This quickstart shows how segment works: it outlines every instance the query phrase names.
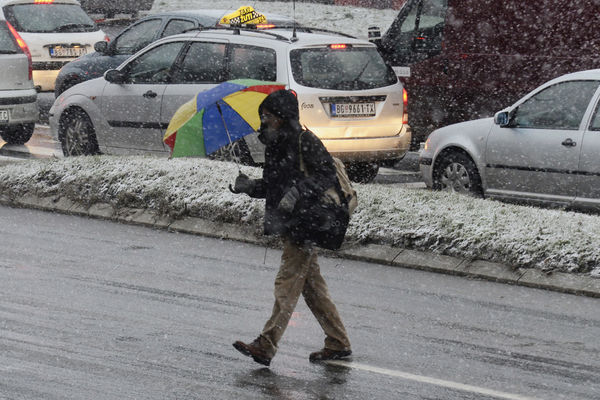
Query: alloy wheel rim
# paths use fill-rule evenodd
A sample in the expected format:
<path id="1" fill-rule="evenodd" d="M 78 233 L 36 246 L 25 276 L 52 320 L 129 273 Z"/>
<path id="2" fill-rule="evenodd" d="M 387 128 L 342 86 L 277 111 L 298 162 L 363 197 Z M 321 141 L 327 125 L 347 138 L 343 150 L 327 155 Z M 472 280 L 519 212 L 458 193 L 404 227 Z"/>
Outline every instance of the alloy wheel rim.
<path id="1" fill-rule="evenodd" d="M 65 142 L 67 151 L 69 155 L 73 155 L 75 156 L 84 154 L 84 150 L 87 144 L 88 138 L 87 132 L 88 126 L 87 122 L 80 116 L 75 116 L 70 122 L 65 131 Z"/>
<path id="2" fill-rule="evenodd" d="M 455 162 L 449 164 L 442 172 L 440 179 L 440 183 L 442 184 L 442 190 L 461 193 L 469 193 L 471 186 L 471 179 L 467 170 L 463 164 Z"/>

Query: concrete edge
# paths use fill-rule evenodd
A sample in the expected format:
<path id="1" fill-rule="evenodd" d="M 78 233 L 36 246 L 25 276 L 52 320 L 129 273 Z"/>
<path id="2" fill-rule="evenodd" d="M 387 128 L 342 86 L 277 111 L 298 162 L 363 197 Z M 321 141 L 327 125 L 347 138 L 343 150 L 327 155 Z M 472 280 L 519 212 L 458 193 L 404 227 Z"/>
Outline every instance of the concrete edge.
<path id="1" fill-rule="evenodd" d="M 491 281 L 589 297 L 600 298 L 600 279 L 579 275 L 558 272 L 548 273 L 534 269 L 516 269 L 506 265 L 482 260 L 471 260 L 410 249 L 397 248 L 387 245 L 372 244 L 357 246 L 349 242 L 338 251 L 320 251 L 324 255 L 392 266 Z M 44 198 L 28 195 L 12 200 L 6 196 L 0 195 L 0 204 L 12 207 L 29 208 L 114 221 L 124 223 L 144 226 L 178 232 L 273 247 L 277 247 L 274 240 L 269 240 L 257 232 L 255 228 L 228 223 L 219 223 L 195 217 L 173 220 L 144 209 L 121 208 L 117 210 L 110 204 L 98 203 L 85 207 L 62 197 L 48 197 Z"/>

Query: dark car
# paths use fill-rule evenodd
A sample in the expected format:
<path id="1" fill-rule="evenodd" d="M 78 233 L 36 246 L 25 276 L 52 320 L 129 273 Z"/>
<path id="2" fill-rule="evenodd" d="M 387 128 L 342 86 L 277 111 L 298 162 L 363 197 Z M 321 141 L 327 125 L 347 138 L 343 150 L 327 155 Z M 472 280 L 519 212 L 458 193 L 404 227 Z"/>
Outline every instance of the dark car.
<path id="1" fill-rule="evenodd" d="M 179 10 L 147 16 L 134 23 L 122 31 L 111 43 L 103 42 L 96 43 L 95 48 L 96 52 L 83 56 L 67 64 L 60 70 L 55 83 L 55 96 L 57 97 L 66 90 L 78 83 L 102 76 L 106 70 L 115 68 L 132 55 L 154 41 L 163 37 L 181 33 L 195 28 L 217 26 L 222 17 L 232 12 L 231 10 Z M 264 14 L 269 24 L 282 25 L 289 25 L 293 24 L 293 19 L 281 15 Z"/>
<path id="2" fill-rule="evenodd" d="M 587 69 L 600 68 L 598 53 L 600 46 L 600 2 L 593 0 L 573 0 L 567 1 L 545 0 L 530 1 L 516 0 L 407 0 L 392 25 L 379 42 L 381 53 L 405 83 L 411 100 L 409 124 L 413 130 L 413 139 L 421 141 L 433 130 L 442 126 L 471 119 L 490 116 L 544 82 L 566 73 Z"/>
<path id="3" fill-rule="evenodd" d="M 80 0 L 81 6 L 87 13 L 97 13 L 102 14 L 107 18 L 113 17 L 116 13 L 122 13 L 135 15 L 142 10 L 151 10 L 154 0 Z"/>

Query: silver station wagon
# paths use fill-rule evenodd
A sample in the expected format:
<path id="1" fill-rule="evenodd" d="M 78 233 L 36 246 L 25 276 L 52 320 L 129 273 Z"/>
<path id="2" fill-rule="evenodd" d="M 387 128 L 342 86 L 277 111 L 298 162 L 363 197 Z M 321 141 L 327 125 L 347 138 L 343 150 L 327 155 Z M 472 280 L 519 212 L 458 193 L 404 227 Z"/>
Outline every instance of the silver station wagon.
<path id="1" fill-rule="evenodd" d="M 367 182 L 376 176 L 379 163 L 403 157 L 409 147 L 411 136 L 406 113 L 406 93 L 391 68 L 386 65 L 372 43 L 343 35 L 304 28 L 297 29 L 279 28 L 267 30 L 228 28 L 210 28 L 167 37 L 154 42 L 131 57 L 116 69 L 107 71 L 103 77 L 81 83 L 62 93 L 56 100 L 50 112 L 50 124 L 54 135 L 62 143 L 64 155 L 143 152 L 168 153 L 169 149 L 161 142 L 169 122 L 179 107 L 200 92 L 209 89 L 226 80 L 246 78 L 280 82 L 298 94 L 301 121 L 321 139 L 328 150 L 346 163 L 353 180 Z M 264 158 L 264 148 L 253 133 L 242 140 L 241 157 L 260 164 Z"/>
<path id="2" fill-rule="evenodd" d="M 420 154 L 420 167 L 423 178 L 427 186 L 436 189 L 464 192 L 487 197 L 578 208 L 600 209 L 600 70 L 589 70 L 565 75 L 548 82 L 536 89 L 508 108 L 497 113 L 494 118 L 487 118 L 450 125 L 436 130 L 430 134 Z"/>

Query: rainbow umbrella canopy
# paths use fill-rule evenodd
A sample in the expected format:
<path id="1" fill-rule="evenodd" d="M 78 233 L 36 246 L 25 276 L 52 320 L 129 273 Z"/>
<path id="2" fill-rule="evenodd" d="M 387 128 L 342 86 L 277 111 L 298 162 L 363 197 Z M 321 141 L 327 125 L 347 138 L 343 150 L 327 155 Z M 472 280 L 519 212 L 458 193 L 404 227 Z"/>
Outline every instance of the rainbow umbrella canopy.
<path id="1" fill-rule="evenodd" d="M 278 90 L 285 89 L 285 85 L 273 82 L 245 79 L 239 79 L 225 82 L 209 90 L 200 93 L 194 98 L 180 107 L 171 119 L 163 140 L 171 149 L 171 157 L 199 156 L 204 157 L 258 130 L 260 126 L 260 119 L 258 113 L 258 107 L 269 94 Z"/>

